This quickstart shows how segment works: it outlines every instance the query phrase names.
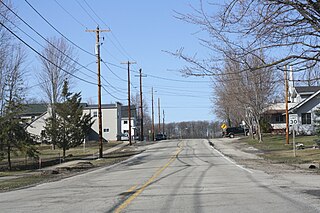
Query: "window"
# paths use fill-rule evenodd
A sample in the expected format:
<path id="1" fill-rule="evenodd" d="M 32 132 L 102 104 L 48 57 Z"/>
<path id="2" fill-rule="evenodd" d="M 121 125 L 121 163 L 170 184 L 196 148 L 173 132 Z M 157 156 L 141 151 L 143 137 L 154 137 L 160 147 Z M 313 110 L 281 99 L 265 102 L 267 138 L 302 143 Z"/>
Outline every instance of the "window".
<path id="1" fill-rule="evenodd" d="M 109 128 L 105 129 L 104 128 L 104 132 L 109 132 Z"/>
<path id="2" fill-rule="evenodd" d="M 302 120 L 302 124 L 311 124 L 311 113 L 303 113 L 301 114 Z"/>
<path id="3" fill-rule="evenodd" d="M 93 117 L 97 117 L 97 111 L 93 111 Z"/>
<path id="4" fill-rule="evenodd" d="M 126 120 L 125 119 L 124 124 L 128 124 L 128 121 Z"/>
<path id="5" fill-rule="evenodd" d="M 280 114 L 276 114 L 275 117 L 275 122 L 278 123 L 285 123 L 285 115 Z"/>

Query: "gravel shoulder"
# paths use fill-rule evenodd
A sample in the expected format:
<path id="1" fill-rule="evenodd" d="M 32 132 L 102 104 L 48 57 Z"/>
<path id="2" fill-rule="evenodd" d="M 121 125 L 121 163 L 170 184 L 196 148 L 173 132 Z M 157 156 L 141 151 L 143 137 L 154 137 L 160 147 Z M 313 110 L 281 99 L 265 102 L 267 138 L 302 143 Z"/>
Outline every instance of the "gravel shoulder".
<path id="1" fill-rule="evenodd" d="M 237 138 L 232 139 L 228 138 L 221 138 L 217 139 L 211 140 L 214 144 L 214 148 L 218 150 L 234 160 L 238 163 L 247 167 L 248 168 L 260 170 L 267 172 L 265 173 L 273 174 L 293 172 L 298 173 L 317 173 L 316 170 L 312 170 L 306 169 L 297 165 L 290 165 L 282 163 L 274 163 L 270 161 L 265 159 L 259 155 L 264 154 L 261 151 L 241 141 Z"/>
<path id="2" fill-rule="evenodd" d="M 249 169 L 255 173 L 263 172 L 269 175 L 268 182 L 270 187 L 285 193 L 299 200 L 304 200 L 317 209 L 320 209 L 320 205 L 319 201 L 320 197 L 320 183 L 319 179 L 320 175 L 319 169 L 314 169 L 312 170 L 307 167 L 299 165 L 290 165 L 282 163 L 274 163 L 264 159 L 261 156 L 262 152 L 237 139 L 223 138 L 211 139 L 209 141 L 213 143 L 214 147 L 225 155 L 233 160 L 238 164 L 243 166 Z"/>

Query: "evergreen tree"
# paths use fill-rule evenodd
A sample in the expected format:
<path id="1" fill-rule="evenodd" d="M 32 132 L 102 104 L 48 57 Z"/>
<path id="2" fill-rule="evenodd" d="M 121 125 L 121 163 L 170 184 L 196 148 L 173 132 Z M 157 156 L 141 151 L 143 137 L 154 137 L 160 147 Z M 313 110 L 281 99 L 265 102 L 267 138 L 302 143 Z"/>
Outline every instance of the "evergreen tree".
<path id="1" fill-rule="evenodd" d="M 10 171 L 12 169 L 11 162 L 11 155 L 17 153 L 22 152 L 32 157 L 36 156 L 37 152 L 33 146 L 33 141 L 29 134 L 25 130 L 20 121 L 19 115 L 22 110 L 22 103 L 24 99 L 24 90 L 25 92 L 24 79 L 25 75 L 23 66 L 25 58 L 25 54 L 21 46 L 17 45 L 13 45 L 11 50 L 5 63 L 4 71 L 5 75 L 2 76 L 5 80 L 3 85 L 1 85 L 1 107 L 0 130 L 0 160 L 7 158 L 8 162 L 8 167 Z"/>
<path id="2" fill-rule="evenodd" d="M 91 120 L 93 118 L 89 115 L 83 115 L 83 108 L 80 104 L 81 100 L 81 96 L 79 92 L 72 95 L 68 90 L 68 84 L 65 80 L 62 92 L 63 102 L 56 105 L 56 111 L 57 115 L 56 119 L 50 118 L 47 121 L 45 129 L 49 137 L 52 138 L 54 137 L 56 140 L 56 145 L 63 150 L 63 159 L 65 159 L 66 154 L 66 150 L 71 148 L 76 147 L 82 144 L 90 129 L 93 123 Z"/>

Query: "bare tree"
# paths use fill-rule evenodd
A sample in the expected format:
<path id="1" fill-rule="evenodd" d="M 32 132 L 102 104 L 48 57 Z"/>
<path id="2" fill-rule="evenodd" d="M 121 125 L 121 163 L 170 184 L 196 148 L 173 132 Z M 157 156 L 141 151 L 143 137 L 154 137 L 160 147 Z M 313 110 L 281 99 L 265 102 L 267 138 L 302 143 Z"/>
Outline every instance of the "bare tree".
<path id="1" fill-rule="evenodd" d="M 7 70 L 8 72 L 8 63 L 10 63 L 10 53 L 9 55 L 7 50 L 12 49 L 12 45 L 14 45 L 14 39 L 12 39 L 12 35 L 1 25 L 0 26 L 0 115 L 3 115 L 4 111 L 6 93 L 5 90 L 6 84 L 6 80 L 8 75 Z M 12 23 L 16 22 L 16 21 L 10 12 L 10 10 L 8 10 L 12 8 L 11 2 L 7 0 L 3 0 L 0 4 L 0 23 L 8 27 L 12 27 Z"/>
<path id="2" fill-rule="evenodd" d="M 301 79 L 302 79 L 302 84 L 309 86 L 320 86 L 320 77 L 319 79 L 320 73 L 320 67 L 318 63 L 315 66 L 307 68 L 303 74 L 298 77 Z M 299 81 L 296 83 L 300 83 Z"/>
<path id="3" fill-rule="evenodd" d="M 45 48 L 43 49 L 42 54 L 46 59 L 40 57 L 42 69 L 38 76 L 39 81 L 41 90 L 42 90 L 51 109 L 51 113 L 53 124 L 56 119 L 56 112 L 55 108 L 57 103 L 61 102 L 62 97 L 61 97 L 63 86 L 65 80 L 71 81 L 71 76 L 76 70 L 76 58 L 74 49 L 62 38 L 50 38 Z M 55 138 L 52 138 L 52 143 L 54 147 L 56 142 Z"/>
<path id="4" fill-rule="evenodd" d="M 143 126 L 144 126 L 143 130 L 143 134 L 144 136 L 148 135 L 148 130 L 151 129 L 151 118 L 149 114 L 149 110 L 147 102 L 146 102 L 143 97 L 142 101 L 143 117 Z M 135 95 L 131 95 L 131 104 L 136 106 L 138 117 L 138 124 L 139 134 L 140 136 L 141 120 L 141 110 L 140 94 L 138 91 Z"/>
<path id="5" fill-rule="evenodd" d="M 41 57 L 40 60 L 42 68 L 38 76 L 40 86 L 45 95 L 48 102 L 53 105 L 61 101 L 61 93 L 63 86 L 63 84 L 66 79 L 70 80 L 71 76 L 70 73 L 73 74 L 76 70 L 76 58 L 74 50 L 63 38 L 50 38 L 45 48 L 43 49 L 42 54 L 47 60 Z"/>
<path id="6" fill-rule="evenodd" d="M 231 126 L 231 120 L 233 124 L 239 125 L 241 121 L 245 121 L 250 128 L 251 136 L 255 125 L 258 135 L 259 141 L 262 141 L 262 137 L 260 125 L 261 116 L 268 103 L 271 101 L 276 82 L 274 72 L 271 68 L 262 68 L 264 61 L 260 58 L 265 58 L 261 50 L 260 53 L 257 53 L 258 57 L 252 55 L 244 57 L 241 63 L 236 60 L 231 60 L 232 53 L 230 52 L 228 57 L 225 62 L 225 73 L 217 78 L 215 92 L 217 98 L 215 102 L 214 102 L 217 106 L 216 110 L 221 117 L 229 121 L 227 125 Z"/>
<path id="7" fill-rule="evenodd" d="M 294 66 L 295 71 L 299 71 L 307 69 L 316 65 L 320 60 L 320 46 L 318 45 L 320 36 L 320 3 L 317 1 L 303 1 L 297 0 L 293 1 L 273 0 L 231 0 L 225 1 L 219 5 L 214 2 L 205 2 L 200 0 L 200 6 L 194 9 L 194 13 L 186 14 L 177 13 L 177 17 L 182 20 L 197 25 L 203 31 L 207 33 L 205 37 L 200 39 L 201 43 L 212 51 L 211 57 L 204 59 L 200 59 L 183 54 L 182 49 L 175 54 L 190 63 L 190 66 L 185 68 L 184 72 L 191 75 L 217 75 L 221 70 L 221 63 L 223 63 L 224 57 L 230 49 L 235 53 L 240 62 L 244 56 L 253 55 L 261 48 L 273 56 L 273 60 L 263 64 L 264 67 L 276 66 L 279 68 L 289 64 Z"/>

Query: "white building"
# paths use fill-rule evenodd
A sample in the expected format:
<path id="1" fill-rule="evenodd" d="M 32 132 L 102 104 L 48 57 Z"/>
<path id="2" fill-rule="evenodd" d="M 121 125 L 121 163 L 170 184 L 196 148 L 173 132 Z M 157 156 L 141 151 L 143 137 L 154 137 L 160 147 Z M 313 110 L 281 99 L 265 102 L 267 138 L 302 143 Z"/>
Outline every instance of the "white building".
<path id="1" fill-rule="evenodd" d="M 102 136 L 104 140 L 110 141 L 114 141 L 119 140 L 119 136 L 121 135 L 121 114 L 122 104 L 118 102 L 114 104 L 105 104 L 101 106 L 102 110 Z M 45 131 L 45 127 L 46 121 L 50 116 L 48 108 L 46 111 L 42 110 L 42 112 L 37 112 L 37 114 L 31 115 L 34 107 L 39 107 L 34 105 L 28 108 L 20 117 L 25 119 L 27 114 L 32 119 L 26 123 L 26 130 L 32 135 L 38 139 L 41 139 L 41 135 L 44 135 Z M 82 104 L 84 108 L 83 109 L 83 114 L 90 114 L 94 122 L 88 137 L 89 140 L 98 140 L 99 136 L 98 115 L 98 105 L 92 105 Z"/>
<path id="2" fill-rule="evenodd" d="M 121 112 L 121 130 L 122 134 L 128 134 L 129 130 L 129 119 L 128 112 L 129 114 L 128 107 L 129 106 L 123 106 Z M 137 126 L 136 128 L 137 114 L 136 108 L 135 106 L 131 106 L 131 136 L 133 137 L 138 135 Z"/>
<path id="3" fill-rule="evenodd" d="M 119 139 L 118 137 L 121 133 L 121 122 L 120 124 L 121 116 L 121 112 L 122 104 L 118 102 L 115 104 L 105 104 L 101 106 L 102 112 L 102 136 L 105 140 L 110 141 L 115 141 Z M 98 140 L 99 136 L 98 114 L 98 106 L 96 105 L 88 105 L 84 107 L 83 112 L 85 114 L 90 114 L 93 118 L 94 123 L 93 124 L 91 128 L 92 131 L 89 134 L 89 140 Z"/>

